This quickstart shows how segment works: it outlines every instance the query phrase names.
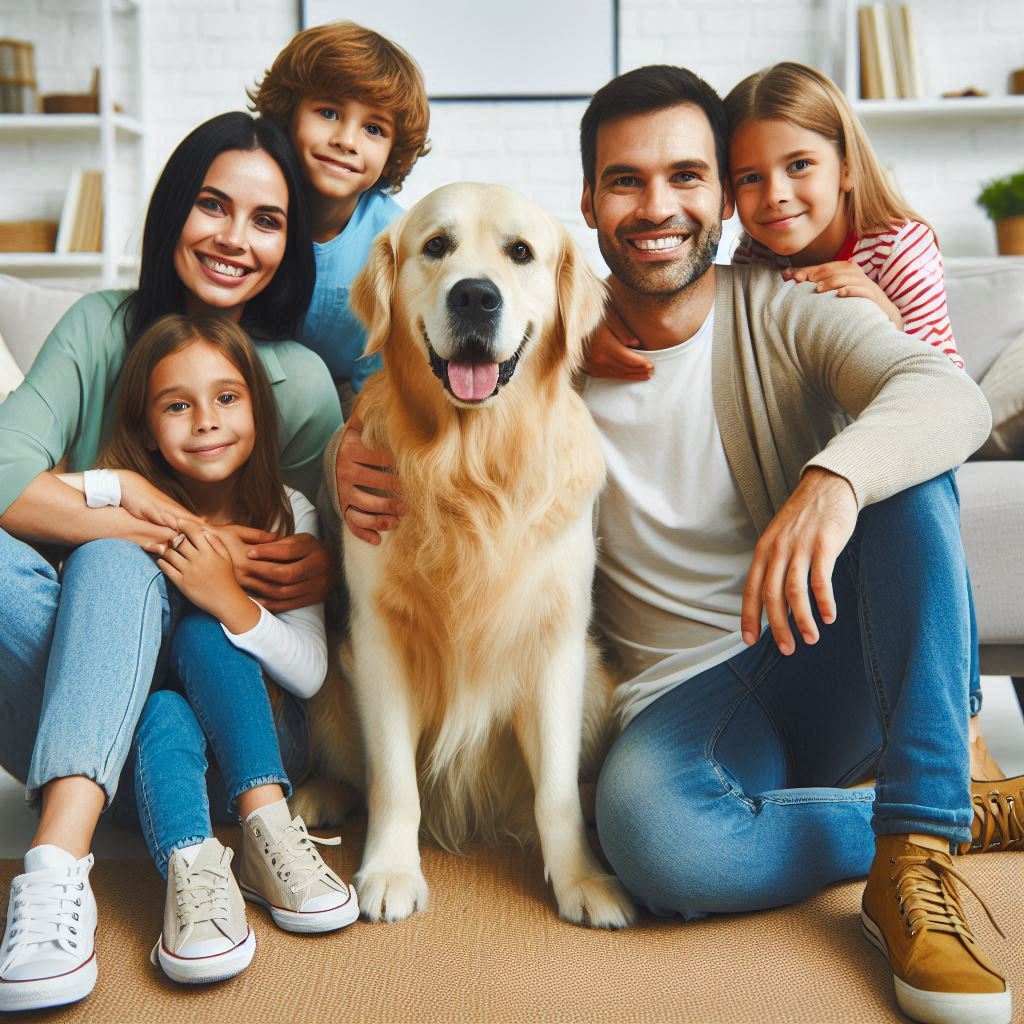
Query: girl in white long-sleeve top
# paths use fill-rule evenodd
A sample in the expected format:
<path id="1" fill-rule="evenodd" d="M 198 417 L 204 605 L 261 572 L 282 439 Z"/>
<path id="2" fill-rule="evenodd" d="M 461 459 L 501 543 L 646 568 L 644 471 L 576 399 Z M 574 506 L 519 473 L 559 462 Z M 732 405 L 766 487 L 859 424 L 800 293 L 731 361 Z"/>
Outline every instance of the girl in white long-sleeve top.
<path id="1" fill-rule="evenodd" d="M 236 579 L 221 524 L 238 523 L 273 532 L 317 534 L 316 512 L 300 493 L 282 485 L 277 457 L 276 414 L 268 379 L 245 331 L 227 318 L 168 315 L 153 323 L 128 355 L 112 438 L 99 460 L 102 469 L 64 479 L 84 489 L 89 504 L 156 502 L 149 512 L 180 531 L 160 552 L 157 564 L 185 600 L 168 649 L 173 688 L 152 693 L 143 711 L 133 747 L 138 813 L 151 854 L 168 883 L 163 929 L 151 959 L 178 982 L 208 982 L 236 975 L 251 962 L 256 942 L 245 918 L 243 897 L 264 905 L 283 929 L 304 932 L 330 931 L 351 923 L 359 914 L 354 890 L 324 864 L 299 818 L 292 819 L 286 801 L 293 778 L 307 771 L 309 754 L 303 701 L 319 690 L 328 669 L 323 604 L 273 614 L 248 595 Z M 225 785 L 227 808 L 243 822 L 241 893 L 229 868 L 232 852 L 213 838 L 207 782 L 206 744 L 210 745 Z"/>

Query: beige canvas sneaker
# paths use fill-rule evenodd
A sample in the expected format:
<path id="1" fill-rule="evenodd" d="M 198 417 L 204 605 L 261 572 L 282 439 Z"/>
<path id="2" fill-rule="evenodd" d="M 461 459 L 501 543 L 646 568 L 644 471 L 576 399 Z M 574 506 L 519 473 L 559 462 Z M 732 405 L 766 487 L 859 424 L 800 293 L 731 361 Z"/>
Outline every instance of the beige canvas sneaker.
<path id="1" fill-rule="evenodd" d="M 889 836 L 876 836 L 876 852 L 862 901 L 862 923 L 865 936 L 890 960 L 898 1005 L 908 1017 L 926 1024 L 1011 1024 L 1011 994 L 1002 975 L 997 971 L 979 945 L 968 924 L 957 891 L 957 880 L 971 889 L 946 852 L 923 845 L 930 837 Z"/>
<path id="2" fill-rule="evenodd" d="M 213 837 L 203 842 L 191 865 L 180 851 L 173 852 L 169 861 L 163 929 L 160 939 L 151 954 L 152 963 L 159 965 L 167 976 L 180 983 L 204 983 L 222 980 L 238 974 L 251 962 L 255 948 L 255 936 L 246 920 L 244 901 L 230 868 L 233 853 Z"/>
<path id="3" fill-rule="evenodd" d="M 360 914 L 355 888 L 345 882 L 324 863 L 314 844 L 338 845 L 341 838 L 323 839 L 309 835 L 301 818 L 291 818 L 286 801 L 282 799 L 251 813 L 244 823 L 240 880 L 244 897 L 267 908 L 278 926 L 290 932 L 311 933 L 337 930 L 354 922 Z"/>

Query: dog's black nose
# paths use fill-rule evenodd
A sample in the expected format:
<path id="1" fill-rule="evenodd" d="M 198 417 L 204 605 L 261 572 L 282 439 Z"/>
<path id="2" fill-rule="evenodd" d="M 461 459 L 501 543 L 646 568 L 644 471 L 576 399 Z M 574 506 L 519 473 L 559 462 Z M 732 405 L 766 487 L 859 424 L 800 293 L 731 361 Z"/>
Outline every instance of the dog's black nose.
<path id="1" fill-rule="evenodd" d="M 489 279 L 461 279 L 450 289 L 447 300 L 449 308 L 455 315 L 465 322 L 476 325 L 488 325 L 493 324 L 502 305 L 502 297 L 496 286 Z"/>

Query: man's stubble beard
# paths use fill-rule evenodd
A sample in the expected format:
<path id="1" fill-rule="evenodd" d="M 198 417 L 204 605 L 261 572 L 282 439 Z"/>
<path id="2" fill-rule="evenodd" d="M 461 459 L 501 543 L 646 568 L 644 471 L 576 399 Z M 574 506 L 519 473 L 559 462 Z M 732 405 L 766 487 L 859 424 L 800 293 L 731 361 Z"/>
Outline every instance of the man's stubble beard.
<path id="1" fill-rule="evenodd" d="M 612 274 L 624 285 L 640 294 L 653 298 L 669 299 L 679 294 L 701 279 L 713 264 L 721 237 L 721 224 L 717 223 L 703 227 L 685 259 L 665 265 L 639 265 L 631 260 L 618 246 L 625 247 L 630 243 L 623 241 L 617 245 L 609 244 L 605 235 L 598 231 L 598 242 L 601 253 Z"/>

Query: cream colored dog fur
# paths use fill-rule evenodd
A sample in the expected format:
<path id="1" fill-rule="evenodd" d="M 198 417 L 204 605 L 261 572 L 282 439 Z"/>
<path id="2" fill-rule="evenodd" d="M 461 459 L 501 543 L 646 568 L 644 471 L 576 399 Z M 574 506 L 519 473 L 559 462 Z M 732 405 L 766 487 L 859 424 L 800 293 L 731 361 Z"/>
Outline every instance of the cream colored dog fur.
<path id="1" fill-rule="evenodd" d="M 350 633 L 332 675 L 311 708 L 318 775 L 350 782 L 367 794 L 368 830 L 362 865 L 355 879 L 363 914 L 372 919 L 398 920 L 427 905 L 427 886 L 420 868 L 419 831 L 449 849 L 510 834 L 527 841 L 536 835 L 563 919 L 613 929 L 632 922 L 635 911 L 620 884 L 601 867 L 588 845 L 577 787 L 581 769 L 594 768 L 605 740 L 610 692 L 587 635 L 595 554 L 591 514 L 605 471 L 595 428 L 570 379 L 582 358 L 582 342 L 603 314 L 604 290 L 563 226 L 518 194 L 498 186 L 457 184 L 432 192 L 378 237 L 352 292 L 352 306 L 369 329 L 367 352 L 383 352 L 384 370 L 369 380 L 358 403 L 366 446 L 391 451 L 407 511 L 397 527 L 373 547 L 343 531 L 344 568 L 350 595 Z M 299 791 L 293 808 L 313 822 L 335 817 L 337 790 L 321 780 Z"/>

